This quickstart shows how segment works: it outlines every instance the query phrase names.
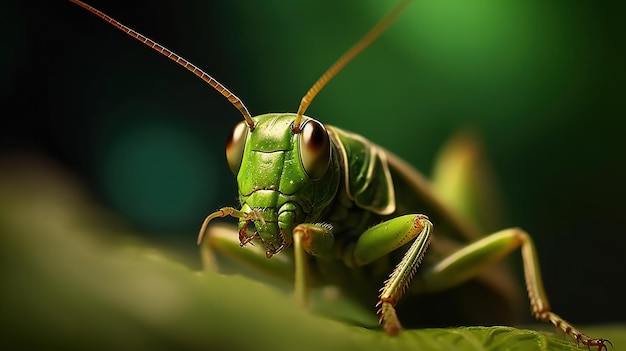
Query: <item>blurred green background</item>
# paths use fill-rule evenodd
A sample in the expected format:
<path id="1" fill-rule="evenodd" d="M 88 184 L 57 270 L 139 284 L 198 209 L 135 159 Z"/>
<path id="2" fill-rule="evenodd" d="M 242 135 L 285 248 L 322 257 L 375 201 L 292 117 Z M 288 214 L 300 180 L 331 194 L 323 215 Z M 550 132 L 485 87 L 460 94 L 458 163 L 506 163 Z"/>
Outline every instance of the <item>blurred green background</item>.
<path id="1" fill-rule="evenodd" d="M 573 322 L 584 324 L 624 321 L 626 218 L 626 157 L 625 41 L 624 5 L 576 1 L 415 0 L 387 32 L 334 79 L 313 102 L 307 114 L 327 123 L 357 132 L 396 153 L 429 175 L 439 148 L 457 131 L 470 128 L 480 137 L 497 179 L 503 202 L 504 226 L 521 226 L 534 236 L 543 266 L 545 284 L 554 309 Z M 3 156 L 26 152 L 46 155 L 79 176 L 99 203 L 119 215 L 154 244 L 176 251 L 192 268 L 200 266 L 194 237 L 205 215 L 219 207 L 236 204 L 236 184 L 225 163 L 224 146 L 228 133 L 241 116 L 226 100 L 197 78 L 84 10 L 65 1 L 7 1 L 0 5 L 2 52 L 0 56 L 1 135 Z M 174 1 L 93 1 L 90 4 L 175 51 L 207 71 L 241 98 L 253 114 L 295 111 L 303 94 L 324 71 L 383 16 L 396 1 Z"/>

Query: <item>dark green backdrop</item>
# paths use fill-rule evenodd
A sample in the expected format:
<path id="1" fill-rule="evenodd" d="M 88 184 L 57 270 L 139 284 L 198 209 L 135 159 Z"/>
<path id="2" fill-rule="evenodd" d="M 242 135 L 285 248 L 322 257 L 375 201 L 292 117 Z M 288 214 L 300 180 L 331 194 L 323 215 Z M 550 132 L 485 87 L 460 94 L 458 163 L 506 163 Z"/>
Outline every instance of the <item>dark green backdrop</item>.
<path id="1" fill-rule="evenodd" d="M 455 132 L 468 127 L 481 137 L 502 191 L 506 226 L 522 226 L 534 236 L 543 265 L 547 289 L 554 308 L 577 323 L 624 321 L 625 229 L 626 165 L 624 38 L 623 9 L 593 2 L 573 1 L 422 0 L 413 2 L 393 27 L 335 78 L 317 98 L 306 113 L 324 122 L 355 131 L 391 150 L 429 174 L 438 148 Z M 6 154 L 31 150 L 46 154 L 78 174 L 101 203 L 123 216 L 156 243 L 175 246 L 196 262 L 195 234 L 205 214 L 225 205 L 235 205 L 236 186 L 224 159 L 225 138 L 241 116 L 225 99 L 192 75 L 80 8 L 65 1 L 10 1 L 0 4 L 2 51 L 0 58 L 0 88 L 3 116 L 2 151 Z M 252 113 L 294 112 L 303 94 L 327 67 L 386 13 L 395 1 L 275 1 L 94 1 L 90 3 L 197 64 L 242 98 Z"/>

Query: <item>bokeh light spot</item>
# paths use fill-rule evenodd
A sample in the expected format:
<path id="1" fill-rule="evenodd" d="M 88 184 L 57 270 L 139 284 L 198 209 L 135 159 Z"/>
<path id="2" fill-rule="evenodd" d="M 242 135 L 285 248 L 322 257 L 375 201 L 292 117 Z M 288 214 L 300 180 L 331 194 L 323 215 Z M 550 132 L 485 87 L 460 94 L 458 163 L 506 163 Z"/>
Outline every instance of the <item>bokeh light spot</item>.
<path id="1" fill-rule="evenodd" d="M 198 222 L 205 210 L 204 205 L 212 202 L 216 195 L 216 188 L 210 184 L 219 184 L 218 174 L 213 171 L 214 160 L 209 149 L 197 132 L 181 124 L 157 119 L 144 122 L 135 121 L 126 125 L 111 135 L 104 138 L 103 146 L 99 148 L 101 154 L 99 158 L 99 176 L 106 196 L 113 206 L 136 223 L 147 228 L 165 231 L 179 229 L 189 224 Z"/>

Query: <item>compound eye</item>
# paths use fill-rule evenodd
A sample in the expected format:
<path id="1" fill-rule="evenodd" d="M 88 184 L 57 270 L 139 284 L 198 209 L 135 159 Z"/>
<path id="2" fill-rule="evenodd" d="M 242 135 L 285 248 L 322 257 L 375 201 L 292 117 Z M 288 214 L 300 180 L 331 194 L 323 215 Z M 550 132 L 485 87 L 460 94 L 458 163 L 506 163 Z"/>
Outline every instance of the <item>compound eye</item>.
<path id="1" fill-rule="evenodd" d="M 324 126 L 316 120 L 307 120 L 301 130 L 300 141 L 300 153 L 302 166 L 309 177 L 314 180 L 321 178 L 326 172 L 329 166 L 331 153 L 330 143 L 328 134 Z"/>
<path id="2" fill-rule="evenodd" d="M 229 167 L 235 176 L 237 175 L 239 170 L 241 166 L 246 139 L 248 132 L 248 128 L 247 124 L 243 120 L 236 125 L 232 131 L 227 143 L 226 148 L 226 156 Z"/>

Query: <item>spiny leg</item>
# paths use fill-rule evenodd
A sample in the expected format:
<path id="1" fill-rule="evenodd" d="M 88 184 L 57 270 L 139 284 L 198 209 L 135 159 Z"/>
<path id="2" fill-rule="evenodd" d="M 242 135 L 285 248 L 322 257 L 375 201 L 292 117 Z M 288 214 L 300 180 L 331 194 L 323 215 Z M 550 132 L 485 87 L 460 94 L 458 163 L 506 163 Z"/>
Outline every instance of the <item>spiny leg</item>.
<path id="1" fill-rule="evenodd" d="M 521 248 L 525 278 L 532 314 L 539 320 L 549 322 L 575 340 L 577 344 L 582 344 L 589 347 L 598 347 L 598 350 L 606 349 L 606 343 L 611 344 L 607 339 L 592 339 L 558 315 L 552 312 L 543 285 L 538 258 L 535 247 L 529 235 L 521 229 L 513 228 L 495 233 L 477 241 L 459 250 L 420 272 L 420 279 L 411 287 L 418 291 L 436 292 L 450 288 L 468 280 L 473 277 L 488 265 L 500 260 L 517 248 Z"/>
<path id="2" fill-rule="evenodd" d="M 394 306 L 409 283 L 428 246 L 432 225 L 424 215 L 405 215 L 382 223 L 367 230 L 359 238 L 353 250 L 345 255 L 346 264 L 355 267 L 366 264 L 391 252 L 414 240 L 411 246 L 381 290 L 380 300 L 379 304 L 381 316 L 380 320 L 386 332 L 393 335 L 401 330 L 401 326 L 395 312 Z M 293 239 L 295 263 L 295 295 L 299 303 L 305 306 L 308 304 L 308 271 L 306 254 L 321 258 L 332 257 L 333 251 L 333 238 L 332 226 L 325 224 L 299 224 L 293 231 Z"/>
<path id="3" fill-rule="evenodd" d="M 398 217 L 381 223 L 365 231 L 359 238 L 353 251 L 351 264 L 358 266 L 368 263 L 389 253 L 412 241 L 411 245 L 382 288 L 377 306 L 380 314 L 380 321 L 386 333 L 393 335 L 397 334 L 402 328 L 394 307 L 408 286 L 422 259 L 430 242 L 432 225 L 426 216 L 418 214 Z"/>

